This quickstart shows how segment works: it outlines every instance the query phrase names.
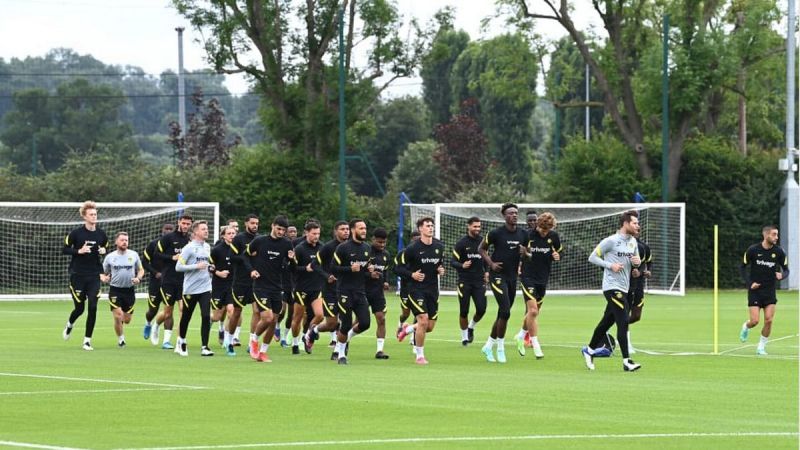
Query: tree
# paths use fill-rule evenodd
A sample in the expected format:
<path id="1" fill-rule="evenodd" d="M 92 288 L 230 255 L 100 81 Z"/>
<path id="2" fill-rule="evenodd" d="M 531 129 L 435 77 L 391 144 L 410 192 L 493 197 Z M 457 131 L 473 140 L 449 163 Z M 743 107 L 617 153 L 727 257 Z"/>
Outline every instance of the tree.
<path id="1" fill-rule="evenodd" d="M 479 122 L 489 141 L 489 155 L 507 175 L 519 191 L 526 192 L 529 188 L 532 166 L 529 146 L 532 140 L 531 118 L 536 100 L 537 58 L 531 50 L 529 41 L 520 34 L 505 34 L 486 41 L 471 43 L 460 55 L 453 68 L 451 79 L 455 101 L 462 102 L 469 98 L 477 99 Z"/>
<path id="2" fill-rule="evenodd" d="M 450 76 L 452 68 L 459 56 L 467 46 L 470 40 L 469 36 L 464 30 L 453 30 L 453 9 L 449 7 L 439 11 L 435 16 L 440 27 L 431 43 L 429 50 L 422 59 L 420 73 L 423 83 L 423 97 L 428 108 L 431 112 L 431 120 L 434 125 L 443 124 L 448 122 L 454 107 L 453 92 L 450 81 Z"/>
<path id="3" fill-rule="evenodd" d="M 440 187 L 445 197 L 449 197 L 465 188 L 469 185 L 479 183 L 485 178 L 488 167 L 488 156 L 487 152 L 488 140 L 484 135 L 476 118 L 477 110 L 477 104 L 473 98 L 462 103 L 461 112 L 450 119 L 449 123 L 437 125 L 434 131 L 435 140 L 439 143 L 433 157 L 440 170 Z"/>
<path id="4" fill-rule="evenodd" d="M 697 130 L 717 132 L 717 124 L 724 105 L 724 92 L 741 85 L 735 78 L 743 75 L 741 68 L 751 66 L 760 56 L 745 58 L 741 51 L 759 49 L 761 55 L 777 55 L 781 51 L 770 45 L 762 46 L 761 41 L 776 42 L 768 36 L 773 34 L 779 15 L 763 14 L 766 2 L 700 2 L 685 0 L 659 3 L 645 0 L 593 1 L 593 7 L 607 35 L 606 40 L 593 42 L 574 23 L 568 0 L 543 0 L 545 12 L 531 10 L 527 0 L 501 0 L 505 4 L 512 6 L 522 20 L 553 20 L 560 24 L 577 47 L 585 63 L 589 65 L 598 88 L 602 92 L 605 108 L 622 139 L 635 157 L 639 176 L 649 179 L 655 174 L 648 160 L 646 143 L 648 134 L 655 134 L 660 127 L 661 32 L 664 14 L 669 14 L 671 26 L 669 39 L 670 65 L 670 112 L 668 195 L 675 193 L 680 175 L 685 140 Z M 745 17 L 758 16 L 744 41 L 754 46 L 742 45 L 736 50 L 727 31 L 735 28 L 724 24 L 729 11 L 737 11 L 746 9 Z"/>
<path id="5" fill-rule="evenodd" d="M 204 43 L 209 60 L 216 71 L 223 73 L 243 73 L 251 77 L 269 105 L 265 118 L 270 134 L 281 147 L 301 149 L 308 156 L 319 162 L 334 154 L 336 149 L 338 108 L 336 90 L 336 67 L 331 59 L 336 53 L 335 41 L 338 31 L 338 12 L 340 8 L 347 12 L 347 28 L 345 50 L 348 80 L 348 121 L 353 124 L 362 117 L 385 87 L 398 77 L 409 76 L 418 63 L 426 36 L 411 22 L 416 31 L 412 42 L 406 44 L 400 37 L 401 19 L 394 4 L 388 0 L 359 1 L 355 0 L 325 0 L 300 2 L 287 0 L 227 0 L 208 6 L 206 2 L 198 0 L 172 0 L 177 10 L 208 37 Z M 355 47 L 362 43 L 368 43 L 366 70 L 353 70 L 352 57 Z M 374 86 L 373 81 L 385 75 L 389 78 L 384 85 Z M 255 52 L 259 57 L 253 61 L 245 59 L 249 52 Z M 294 21 L 304 24 L 302 30 L 294 26 Z"/>
<path id="6" fill-rule="evenodd" d="M 168 140 L 175 151 L 180 166 L 184 168 L 224 166 L 230 161 L 230 150 L 240 144 L 241 138 L 237 135 L 229 139 L 225 115 L 216 98 L 212 98 L 208 103 L 204 102 L 202 93 L 199 89 L 194 92 L 191 98 L 195 113 L 190 114 L 188 128 L 183 135 L 179 125 L 175 122 L 170 123 L 170 136 Z"/>
<path id="7" fill-rule="evenodd" d="M 431 203 L 446 200 L 439 189 L 440 183 L 438 166 L 433 163 L 433 156 L 437 147 L 435 141 L 427 140 L 409 144 L 399 160 L 397 165 L 392 171 L 389 183 L 389 191 L 398 193 L 405 192 L 415 203 Z"/>
<path id="8" fill-rule="evenodd" d="M 46 171 L 51 171 L 60 167 L 69 152 L 85 153 L 100 148 L 119 154 L 138 151 L 131 140 L 131 128 L 119 120 L 120 110 L 125 101 L 120 91 L 106 85 L 94 85 L 82 78 L 60 84 L 52 96 L 42 89 L 23 90 L 14 95 L 15 109 L 4 116 L 6 127 L 0 136 L 0 140 L 8 147 L 8 153 L 3 158 L 17 165 L 18 169 L 26 171 L 30 165 L 32 148 L 37 148 L 37 165 Z"/>

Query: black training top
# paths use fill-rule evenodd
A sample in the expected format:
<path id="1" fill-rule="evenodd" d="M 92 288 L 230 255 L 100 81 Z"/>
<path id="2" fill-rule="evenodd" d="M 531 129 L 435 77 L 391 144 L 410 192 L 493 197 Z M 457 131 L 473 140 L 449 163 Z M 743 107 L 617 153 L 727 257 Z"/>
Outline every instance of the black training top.
<path id="1" fill-rule="evenodd" d="M 553 258 L 553 253 L 557 252 L 561 252 L 563 248 L 559 236 L 555 231 L 551 230 L 543 237 L 539 232 L 535 230 L 529 230 L 529 241 L 527 246 L 531 256 L 529 260 L 523 258 L 522 265 L 522 277 L 530 280 L 535 284 L 539 284 L 546 285 L 549 279 Z"/>
<path id="2" fill-rule="evenodd" d="M 188 233 L 182 233 L 176 230 L 163 236 L 158 242 L 156 252 L 156 258 L 160 260 L 164 265 L 164 270 L 162 273 L 162 285 L 173 284 L 182 284 L 184 276 L 183 272 L 175 271 L 176 261 L 172 259 L 174 255 L 180 255 L 182 248 L 189 243 L 189 238 Z"/>
<path id="3" fill-rule="evenodd" d="M 438 268 L 443 265 L 444 255 L 444 243 L 434 238 L 431 244 L 425 244 L 421 240 L 417 240 L 407 247 L 396 270 L 398 272 L 408 277 L 410 288 L 426 289 L 431 290 L 438 290 Z M 413 279 L 411 275 L 419 269 L 425 276 L 421 282 Z"/>
<path id="4" fill-rule="evenodd" d="M 291 243 L 288 239 L 283 237 L 275 238 L 269 235 L 262 235 L 255 238 L 246 248 L 245 254 L 249 257 L 249 265 L 260 274 L 259 278 L 254 280 L 254 288 L 268 289 L 274 291 L 282 291 L 282 278 L 285 271 L 293 269 L 294 265 L 294 261 L 289 259 L 288 252 L 292 250 Z"/>
<path id="5" fill-rule="evenodd" d="M 391 259 L 389 253 L 384 250 L 377 250 L 372 246 L 370 247 L 369 264 L 374 265 L 374 270 L 380 274 L 379 278 L 368 277 L 365 283 L 366 290 L 371 292 L 382 291 L 384 283 L 388 281 L 388 271 Z"/>
<path id="6" fill-rule="evenodd" d="M 295 290 L 301 292 L 313 292 L 321 290 L 325 279 L 318 269 L 317 259 L 317 255 L 322 245 L 318 242 L 314 245 L 309 244 L 307 240 L 303 239 L 294 249 L 295 254 L 294 257 L 295 265 L 296 283 Z M 309 263 L 313 271 L 308 273 L 307 269 Z"/>
<path id="7" fill-rule="evenodd" d="M 232 253 L 232 262 L 234 271 L 234 275 L 233 279 L 236 286 L 248 286 L 252 284 L 252 280 L 250 274 L 252 271 L 252 267 L 249 262 L 249 258 L 245 254 L 246 248 L 259 234 L 252 234 L 245 230 L 237 234 L 234 238 L 231 245 Z"/>
<path id="8" fill-rule="evenodd" d="M 333 256 L 333 262 L 331 265 L 331 269 L 337 278 L 338 282 L 337 288 L 341 291 L 346 291 L 351 290 L 360 291 L 364 291 L 365 287 L 365 282 L 369 275 L 367 268 L 369 260 L 370 250 L 371 246 L 364 242 L 358 243 L 350 239 L 337 246 Z M 357 272 L 353 272 L 351 268 L 351 264 L 358 264 L 362 268 Z"/>
<path id="9" fill-rule="evenodd" d="M 69 267 L 69 273 L 72 275 L 98 275 L 103 272 L 101 257 L 98 249 L 102 247 L 108 250 L 109 244 L 106 233 L 101 228 L 96 228 L 92 231 L 88 230 L 85 225 L 81 225 L 70 232 L 65 238 L 62 250 L 62 254 L 71 255 Z M 84 246 L 86 243 L 91 249 L 89 253 L 79 254 L 78 250 Z"/>
<path id="10" fill-rule="evenodd" d="M 776 272 L 783 272 L 785 278 L 789 274 L 788 262 L 788 258 L 783 249 L 776 245 L 769 249 L 764 249 L 760 242 L 749 247 L 745 253 L 743 259 L 741 266 L 741 274 L 749 289 L 753 282 L 759 283 L 761 285 L 759 289 L 768 288 L 775 289 L 776 285 Z M 749 275 L 747 269 L 748 265 L 750 268 Z"/>
<path id="11" fill-rule="evenodd" d="M 468 233 L 458 241 L 453 248 L 452 257 L 450 262 L 450 266 L 456 269 L 458 274 L 458 281 L 463 282 L 482 282 L 485 271 L 486 271 L 484 261 L 478 251 L 483 238 L 480 235 L 473 238 Z M 465 270 L 462 265 L 467 261 L 471 261 L 471 266 Z"/>
<path id="12" fill-rule="evenodd" d="M 210 255 L 210 261 L 214 266 L 214 273 L 212 275 L 212 282 L 215 287 L 230 287 L 233 283 L 233 264 L 232 260 L 233 252 L 231 245 L 227 244 L 224 240 L 220 240 L 211 250 Z M 226 270 L 230 272 L 226 278 L 222 278 L 216 275 L 216 272 L 221 272 Z"/>
<path id="13" fill-rule="evenodd" d="M 516 279 L 520 260 L 520 245 L 527 246 L 528 242 L 528 232 L 517 226 L 514 231 L 511 231 L 504 225 L 493 230 L 485 236 L 484 243 L 488 246 L 493 246 L 494 248 L 490 256 L 492 261 L 498 263 L 502 263 L 501 273 L 506 277 Z"/>

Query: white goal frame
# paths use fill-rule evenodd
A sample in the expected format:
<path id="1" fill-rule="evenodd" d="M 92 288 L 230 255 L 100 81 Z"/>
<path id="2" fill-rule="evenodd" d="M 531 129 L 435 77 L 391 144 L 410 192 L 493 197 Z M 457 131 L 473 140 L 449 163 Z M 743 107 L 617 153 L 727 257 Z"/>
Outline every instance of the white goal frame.
<path id="1" fill-rule="evenodd" d="M 615 217 L 625 210 L 634 209 L 639 210 L 678 209 L 680 218 L 679 235 L 679 259 L 677 271 L 671 279 L 670 289 L 645 288 L 647 293 L 665 295 L 684 296 L 686 283 L 685 274 L 686 239 L 686 203 L 580 203 L 576 204 L 544 203 L 518 203 L 520 214 L 518 219 L 521 226 L 525 227 L 525 211 L 531 209 L 538 212 L 555 211 L 559 225 L 566 222 L 559 217 L 558 210 L 609 209 Z M 459 208 L 466 210 L 488 209 L 494 211 L 492 221 L 503 221 L 500 212 L 501 203 L 439 203 L 429 204 L 403 203 L 402 207 L 411 214 L 405 219 L 404 232 L 415 228 L 414 222 L 422 215 L 414 214 L 415 209 L 433 217 L 435 221 L 435 237 L 441 240 L 442 211 L 446 209 Z M 559 295 L 597 294 L 603 292 L 598 282 L 597 285 L 583 289 L 551 290 L 548 286 L 547 295 Z M 447 271 L 453 271 L 449 264 L 452 247 L 456 242 L 445 242 L 445 267 Z M 602 239 L 615 233 L 617 227 L 611 227 L 598 236 L 594 245 L 598 244 Z M 659 248 L 652 248 L 654 255 L 654 273 L 659 270 Z M 457 295 L 456 291 L 444 288 L 440 293 L 444 295 Z M 564 244 L 569 245 L 569 237 L 559 233 Z M 492 228 L 484 225 L 481 233 L 485 236 Z M 558 270 L 558 263 L 554 263 L 553 271 Z M 483 220 L 487 218 L 475 213 Z M 587 260 L 589 253 L 582 257 Z M 586 260 L 586 266 L 591 264 Z"/>
<path id="2" fill-rule="evenodd" d="M 103 209 L 116 208 L 150 208 L 151 211 L 140 213 L 128 220 L 163 214 L 169 214 L 182 210 L 197 208 L 213 209 L 213 222 L 209 221 L 209 238 L 212 244 L 218 233 L 220 222 L 220 209 L 219 202 L 96 202 L 99 213 L 98 226 L 106 231 L 112 250 L 114 237 L 104 223 L 122 220 L 113 218 L 106 218 L 103 214 Z M 78 210 L 84 202 L 0 202 L 0 208 L 63 208 L 68 209 L 73 213 L 70 220 L 61 220 L 49 222 L 40 222 L 52 225 L 74 228 L 84 223 L 78 214 Z M 71 299 L 68 289 L 68 285 L 64 282 L 63 293 L 39 293 L 35 292 L 16 294 L 5 294 L 0 291 L 0 301 L 29 300 L 67 300 Z M 30 220 L 10 218 L 0 216 L 0 223 L 18 223 L 22 226 L 33 224 Z M 137 289 L 136 298 L 147 298 L 147 283 L 142 283 Z M 142 258 L 142 251 L 148 242 L 137 242 L 130 248 L 137 251 Z M 68 271 L 69 259 L 68 255 L 63 255 L 63 266 L 55 270 L 62 270 L 65 275 Z M 41 242 L 45 246 L 59 247 L 63 245 L 63 235 L 60 242 Z M 104 284 L 101 288 L 101 300 L 104 296 L 103 293 L 107 292 L 108 286 Z M 152 231 L 152 238 L 156 237 L 160 230 L 160 226 Z M 4 254 L 7 249 L 0 244 L 0 248 Z M 7 255 L 1 259 L 7 262 Z"/>

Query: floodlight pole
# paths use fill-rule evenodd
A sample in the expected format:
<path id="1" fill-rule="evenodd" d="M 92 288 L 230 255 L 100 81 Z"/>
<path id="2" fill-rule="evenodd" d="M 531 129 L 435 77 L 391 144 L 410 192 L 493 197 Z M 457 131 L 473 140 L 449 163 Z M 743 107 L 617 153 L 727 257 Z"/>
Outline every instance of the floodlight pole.
<path id="1" fill-rule="evenodd" d="M 181 136 L 185 136 L 186 130 L 185 92 L 184 68 L 183 55 L 183 35 L 184 27 L 178 27 L 174 29 L 178 32 L 178 112 L 178 120 L 181 132 Z"/>
<path id="2" fill-rule="evenodd" d="M 796 269 L 800 263 L 800 187 L 795 177 L 794 165 L 795 157 L 795 115 L 796 87 L 795 82 L 796 56 L 795 33 L 796 15 L 795 0 L 788 0 L 787 30 L 786 43 L 787 47 L 786 86 L 786 141 L 787 157 L 785 163 L 781 169 L 785 169 L 787 173 L 786 180 L 781 190 L 780 239 L 781 246 L 786 250 L 791 270 L 788 278 L 781 281 L 781 287 L 785 289 L 797 289 L 800 285 L 800 274 Z"/>

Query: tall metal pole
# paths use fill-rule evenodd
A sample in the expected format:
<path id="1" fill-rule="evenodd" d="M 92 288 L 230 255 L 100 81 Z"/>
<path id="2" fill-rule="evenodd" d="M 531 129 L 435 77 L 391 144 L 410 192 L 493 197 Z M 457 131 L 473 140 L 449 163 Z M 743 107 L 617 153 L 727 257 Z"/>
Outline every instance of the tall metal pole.
<path id="1" fill-rule="evenodd" d="M 662 202 L 666 203 L 669 199 L 669 101 L 669 62 L 668 58 L 669 52 L 669 42 L 668 38 L 670 26 L 669 21 L 669 14 L 664 14 L 663 19 L 662 70 L 662 176 Z"/>
<path id="2" fill-rule="evenodd" d="M 339 42 L 339 146 L 339 172 L 340 220 L 346 220 L 347 210 L 347 204 L 345 180 L 345 155 L 346 137 L 345 116 L 346 112 L 345 103 L 345 69 L 344 64 L 345 58 L 344 35 L 344 8 L 340 8 L 338 12 Z"/>
<path id="3" fill-rule="evenodd" d="M 37 150 L 36 134 L 34 132 L 31 137 L 32 137 L 32 148 L 31 169 L 31 173 L 33 177 L 37 176 L 38 159 Z"/>
<path id="4" fill-rule="evenodd" d="M 181 136 L 185 136 L 186 128 L 185 94 L 185 88 L 183 54 L 183 35 L 184 27 L 178 27 L 174 29 L 178 32 L 178 116 L 178 120 L 181 132 Z"/>
<path id="5" fill-rule="evenodd" d="M 795 82 L 796 72 L 796 46 L 795 35 L 796 13 L 795 0 L 788 0 L 788 13 L 786 43 L 787 47 L 786 86 L 786 142 L 787 158 L 786 162 L 787 178 L 781 190 L 780 241 L 781 246 L 786 250 L 789 261 L 789 267 L 796 268 L 800 265 L 800 187 L 795 177 L 794 167 L 795 137 L 795 124 L 796 86 Z M 800 275 L 797 270 L 791 270 L 788 278 L 781 282 L 781 288 L 796 289 L 800 286 Z"/>
<path id="6" fill-rule="evenodd" d="M 589 104 L 590 98 L 590 69 L 588 63 L 585 66 L 585 99 L 586 103 L 585 110 L 585 140 L 588 142 L 590 139 L 590 108 Z"/>

